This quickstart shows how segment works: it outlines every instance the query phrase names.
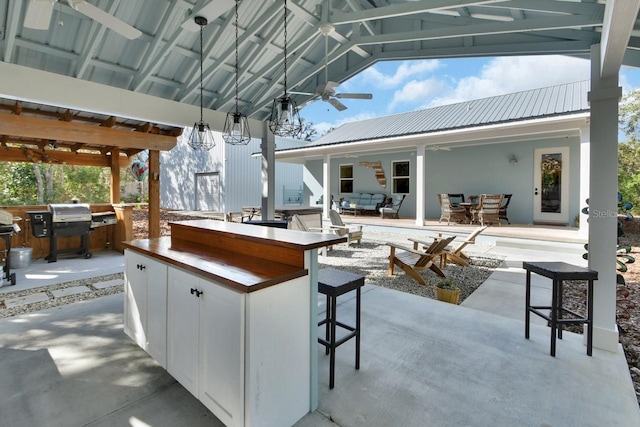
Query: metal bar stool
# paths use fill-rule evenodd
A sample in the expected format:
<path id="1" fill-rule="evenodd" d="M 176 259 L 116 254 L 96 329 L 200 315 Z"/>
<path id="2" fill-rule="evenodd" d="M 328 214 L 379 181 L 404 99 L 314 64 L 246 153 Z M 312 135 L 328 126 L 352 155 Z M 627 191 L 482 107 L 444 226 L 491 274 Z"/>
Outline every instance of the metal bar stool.
<path id="1" fill-rule="evenodd" d="M 526 271 L 526 299 L 525 326 L 525 338 L 529 340 L 530 320 L 530 313 L 534 313 L 550 322 L 551 330 L 551 344 L 550 354 L 555 358 L 556 342 L 556 332 L 558 339 L 562 339 L 562 325 L 567 324 L 587 324 L 587 355 L 592 356 L 593 326 L 593 281 L 597 279 L 598 275 L 596 271 L 561 262 L 523 262 L 523 267 Z M 562 298 L 563 280 L 583 280 L 588 282 L 586 315 L 582 315 L 563 307 Z M 530 300 L 531 280 L 531 272 L 552 279 L 553 283 L 552 294 L 552 301 L 550 306 L 532 306 Z M 550 310 L 549 316 L 540 310 Z M 563 314 L 570 314 L 572 318 L 564 318 Z"/>
<path id="2" fill-rule="evenodd" d="M 325 268 L 318 271 L 318 291 L 326 296 L 326 317 L 318 323 L 318 326 L 325 325 L 325 339 L 318 337 L 318 342 L 325 347 L 325 354 L 330 355 L 330 389 L 334 389 L 335 363 L 335 349 L 355 336 L 356 341 L 355 352 L 355 368 L 359 370 L 360 360 L 360 321 L 361 289 L 364 284 L 364 278 L 363 276 L 331 268 Z M 337 297 L 353 290 L 356 290 L 356 316 L 355 327 L 338 321 L 337 318 Z M 336 327 L 338 326 L 351 332 L 338 340 L 336 336 Z"/>

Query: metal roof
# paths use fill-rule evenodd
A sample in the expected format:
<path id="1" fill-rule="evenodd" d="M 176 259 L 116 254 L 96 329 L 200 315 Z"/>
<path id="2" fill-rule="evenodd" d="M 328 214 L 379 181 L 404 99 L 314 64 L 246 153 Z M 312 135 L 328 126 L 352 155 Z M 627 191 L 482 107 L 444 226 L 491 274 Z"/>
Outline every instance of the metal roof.
<path id="1" fill-rule="evenodd" d="M 615 13 L 605 20 L 605 2 L 593 0 L 406 0 L 288 0 L 287 53 L 287 90 L 311 93 L 324 82 L 324 37 L 318 29 L 329 24 L 336 29 L 329 35 L 328 80 L 342 82 L 379 61 L 392 60 L 518 55 L 559 54 L 588 58 L 592 44 L 600 43 L 601 34 L 610 34 L 609 41 L 623 40 L 625 45 L 619 47 L 624 64 L 640 67 L 640 20 L 630 34 L 616 34 Z M 204 88 L 203 103 L 206 108 L 226 112 L 235 109 L 235 19 L 234 0 L 85 0 L 90 4 L 140 30 L 141 36 L 131 40 L 97 22 L 69 5 L 84 0 L 58 0 L 46 30 L 24 27 L 25 15 L 30 4 L 43 0 L 0 0 L 0 53 L 4 62 L 23 66 L 193 105 L 199 105 L 199 62 L 200 40 L 194 16 L 203 14 L 210 22 L 204 29 Z M 272 100 L 283 94 L 284 43 L 283 0 L 243 0 L 239 7 L 239 110 L 253 119 L 268 119 Z M 294 99 L 302 105 L 314 96 L 295 94 Z M 617 1 L 618 16 L 628 15 L 625 5 Z"/>
<path id="2" fill-rule="evenodd" d="M 388 138 L 483 126 L 587 112 L 589 108 L 587 95 L 590 88 L 589 81 L 571 83 L 514 93 L 430 108 L 422 110 L 402 113 L 349 123 L 343 125 L 306 146 L 309 147 Z"/>

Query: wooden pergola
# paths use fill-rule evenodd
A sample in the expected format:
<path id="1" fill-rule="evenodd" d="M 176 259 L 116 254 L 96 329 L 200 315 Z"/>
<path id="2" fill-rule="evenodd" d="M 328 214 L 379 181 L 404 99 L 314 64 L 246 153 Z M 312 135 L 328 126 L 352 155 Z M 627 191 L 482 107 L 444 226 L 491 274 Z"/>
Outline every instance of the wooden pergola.
<path id="1" fill-rule="evenodd" d="M 160 207 L 159 184 L 160 170 L 159 155 L 160 151 L 170 151 L 177 143 L 177 139 L 182 133 L 183 128 L 139 121 L 134 119 L 118 117 L 83 111 L 26 102 L 17 100 L 0 99 L 0 161 L 107 167 L 111 168 L 110 204 L 120 204 L 120 169 L 130 164 L 133 156 L 142 151 L 149 149 L 149 237 L 160 237 Z"/>

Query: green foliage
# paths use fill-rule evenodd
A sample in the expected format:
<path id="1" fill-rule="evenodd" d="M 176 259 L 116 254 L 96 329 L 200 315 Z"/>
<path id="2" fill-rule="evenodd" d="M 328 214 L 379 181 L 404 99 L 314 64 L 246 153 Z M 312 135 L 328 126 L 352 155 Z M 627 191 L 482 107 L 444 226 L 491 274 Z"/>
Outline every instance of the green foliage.
<path id="1" fill-rule="evenodd" d="M 83 203 L 100 203 L 109 201 L 110 190 L 110 169 L 106 168 L 83 166 L 57 165 L 53 166 L 18 162 L 5 162 L 0 164 L 0 205 L 10 206 L 25 205 L 34 205 L 52 203 L 70 203 L 75 196 Z M 42 200 L 38 200 L 38 173 L 41 181 L 43 196 Z M 53 171 L 48 178 L 49 168 Z"/>
<path id="2" fill-rule="evenodd" d="M 450 290 L 454 291 L 459 289 L 459 288 L 454 282 L 451 278 L 447 278 L 437 282 L 435 286 L 441 289 Z"/>
<path id="3" fill-rule="evenodd" d="M 101 203 L 109 200 L 110 178 L 110 170 L 103 168 L 84 166 L 64 166 L 63 169 L 64 176 L 62 182 L 62 190 L 55 198 L 57 203 L 68 202 L 75 197 L 79 199 L 82 203 Z"/>
<path id="4" fill-rule="evenodd" d="M 618 284 L 625 285 L 625 280 L 622 274 L 628 271 L 627 264 L 635 263 L 635 258 L 628 254 L 631 252 L 631 247 L 627 245 L 619 245 L 619 237 L 623 237 L 624 233 L 621 220 L 618 218 L 617 235 L 618 240 L 616 248 L 616 270 L 620 272 L 616 276 L 616 283 Z M 626 201 L 621 193 L 617 193 L 618 203 L 618 212 L 625 215 L 626 220 L 631 220 L 633 217 L 630 212 L 633 206 L 630 202 Z M 582 255 L 583 259 L 588 260 L 589 245 L 585 243 L 584 248 L 587 252 Z M 588 215 L 588 206 L 581 209 L 584 214 Z M 587 206 L 589 202 L 587 198 L 586 202 Z"/>
<path id="5" fill-rule="evenodd" d="M 625 96 L 620 106 L 620 121 L 621 129 L 627 138 L 627 140 L 618 144 L 618 190 L 626 201 L 630 202 L 635 208 L 629 209 L 632 214 L 640 214 L 640 102 L 640 91 L 635 91 Z"/>
<path id="6" fill-rule="evenodd" d="M 36 179 L 33 165 L 28 163 L 0 163 L 0 205 L 30 205 L 37 204 Z"/>

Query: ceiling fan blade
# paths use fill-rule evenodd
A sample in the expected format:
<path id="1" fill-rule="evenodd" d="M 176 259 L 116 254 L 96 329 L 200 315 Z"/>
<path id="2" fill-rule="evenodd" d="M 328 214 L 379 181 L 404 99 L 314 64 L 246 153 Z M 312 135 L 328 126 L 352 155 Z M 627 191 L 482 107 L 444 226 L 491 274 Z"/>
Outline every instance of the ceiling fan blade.
<path id="1" fill-rule="evenodd" d="M 131 40 L 135 39 L 141 36 L 142 32 L 121 20 L 97 7 L 83 0 L 80 1 L 76 0 L 68 0 L 70 5 L 79 12 L 87 16 L 127 38 Z"/>
<path id="2" fill-rule="evenodd" d="M 334 98 L 330 98 L 329 97 L 328 102 L 339 111 L 343 111 L 348 108 L 338 100 Z"/>
<path id="3" fill-rule="evenodd" d="M 336 98 L 351 99 L 372 99 L 372 94 L 366 93 L 339 93 L 335 95 Z"/>
<path id="4" fill-rule="evenodd" d="M 234 6 L 236 0 L 216 0 L 210 2 L 202 7 L 193 9 L 185 20 L 180 26 L 187 31 L 196 32 L 200 30 L 200 26 L 195 23 L 194 18 L 197 16 L 201 16 L 206 18 L 210 23 L 214 20 L 225 13 Z"/>
<path id="5" fill-rule="evenodd" d="M 40 30 L 47 30 L 49 27 L 55 1 L 51 0 L 30 0 L 27 9 L 24 22 L 24 27 Z"/>

